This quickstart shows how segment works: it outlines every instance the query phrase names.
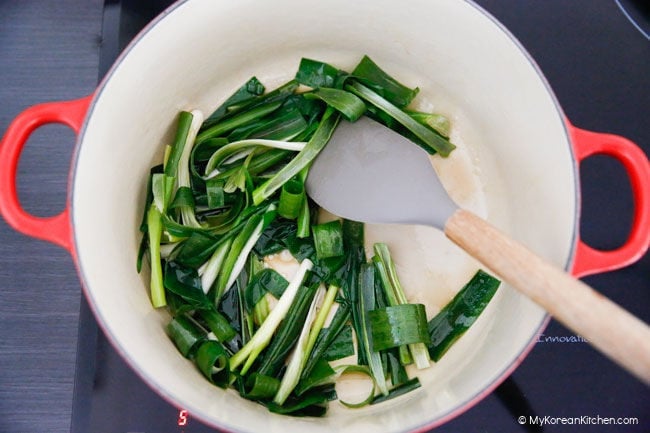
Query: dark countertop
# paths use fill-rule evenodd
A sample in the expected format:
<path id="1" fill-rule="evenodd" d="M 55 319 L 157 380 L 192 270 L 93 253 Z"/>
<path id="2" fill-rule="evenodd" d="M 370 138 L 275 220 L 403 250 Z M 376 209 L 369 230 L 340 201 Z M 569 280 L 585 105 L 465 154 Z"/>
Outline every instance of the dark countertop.
<path id="1" fill-rule="evenodd" d="M 59 432 L 70 431 L 74 396 L 79 396 L 83 384 L 75 383 L 76 359 L 96 359 L 98 372 L 103 365 L 121 363 L 108 348 L 78 358 L 79 321 L 84 312 L 79 281 L 70 255 L 60 248 L 16 233 L 4 221 L 0 222 L 0 432 Z M 650 110 L 650 41 L 632 26 L 613 0 L 479 0 L 480 4 L 502 21 L 532 55 L 548 79 L 569 119 L 578 127 L 619 134 L 634 140 L 650 155 L 650 128 L 646 119 Z M 506 383 L 488 398 L 439 431 L 527 431 L 515 422 L 518 415 L 639 417 L 638 426 L 591 426 L 593 431 L 650 431 L 650 391 L 584 343 L 561 343 L 561 337 L 571 337 L 572 333 L 552 320 L 545 337 Z M 78 98 L 94 91 L 101 70 L 100 51 L 111 44 L 125 43 L 102 35 L 104 2 L 100 0 L 60 0 L 56 2 L 23 0 L 0 2 L 0 135 L 21 110 L 40 102 Z M 52 125 L 38 129 L 29 141 L 19 166 L 19 195 L 27 210 L 41 216 L 59 213 L 65 205 L 68 168 L 75 135 L 64 126 Z M 602 157 L 594 157 L 584 162 L 581 173 L 583 188 L 582 235 L 590 244 L 602 248 L 614 248 L 624 241 L 629 225 L 632 204 L 625 174 L 615 161 Z M 646 321 L 650 321 L 650 253 L 637 264 L 616 272 L 585 278 L 588 283 Z M 101 412 L 95 417 L 110 425 L 105 432 L 162 431 L 157 428 L 118 423 L 116 413 Z M 125 367 L 115 373 L 116 378 L 105 386 L 119 393 L 124 382 L 135 378 Z M 117 404 L 114 397 L 110 410 L 125 410 L 131 418 L 138 415 L 138 406 Z M 545 427 L 544 432 L 586 431 L 590 427 L 559 426 Z M 105 2 L 114 6 L 121 2 L 114 0 Z M 78 367 L 94 369 L 94 363 Z M 146 390 L 138 394 L 152 399 Z M 88 408 L 89 402 L 76 408 Z M 176 431 L 170 423 L 168 431 Z"/>

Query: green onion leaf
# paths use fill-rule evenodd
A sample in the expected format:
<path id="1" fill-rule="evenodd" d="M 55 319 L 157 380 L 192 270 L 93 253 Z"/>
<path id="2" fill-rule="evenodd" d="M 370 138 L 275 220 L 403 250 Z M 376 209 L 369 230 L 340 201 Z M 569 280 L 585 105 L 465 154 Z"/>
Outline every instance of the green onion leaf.
<path id="1" fill-rule="evenodd" d="M 182 355 L 187 358 L 191 358 L 194 354 L 198 343 L 204 340 L 206 336 L 205 332 L 191 319 L 185 315 L 178 315 L 171 320 L 167 326 L 167 331 L 170 337 Z"/>
<path id="2" fill-rule="evenodd" d="M 348 121 L 353 122 L 357 120 L 363 115 L 366 110 L 366 105 L 361 99 L 352 93 L 344 90 L 332 88 L 322 87 L 312 92 L 303 94 L 306 98 L 315 97 L 320 99 L 333 108 L 340 112 Z"/>
<path id="3" fill-rule="evenodd" d="M 253 201 L 256 205 L 268 198 L 286 182 L 297 174 L 305 167 L 312 162 L 329 140 L 340 118 L 339 115 L 326 112 L 323 119 L 312 137 L 301 151 L 295 157 L 270 179 L 253 191 Z"/>
<path id="4" fill-rule="evenodd" d="M 149 251 L 151 272 L 150 287 L 151 297 L 151 301 L 154 308 L 159 308 L 166 305 L 165 292 L 163 282 L 162 264 L 160 254 L 160 245 L 162 230 L 161 219 L 161 215 L 156 206 L 152 204 L 148 211 L 147 218 Z"/>
<path id="5" fill-rule="evenodd" d="M 385 112 L 406 128 L 421 140 L 424 146 L 420 142 L 416 143 L 422 147 L 430 154 L 437 152 L 444 157 L 448 156 L 455 146 L 446 139 L 418 122 L 406 113 L 367 87 L 357 82 L 352 81 L 350 85 L 346 85 L 346 89 Z"/>
<path id="6" fill-rule="evenodd" d="M 382 69 L 365 54 L 362 59 L 352 72 L 352 76 L 358 80 L 391 103 L 399 107 L 405 107 L 412 101 L 419 91 L 417 87 L 412 89 L 400 83 Z"/>
<path id="7" fill-rule="evenodd" d="M 390 306 L 380 309 L 371 310 L 368 315 L 372 334 L 372 347 L 374 351 L 379 351 L 408 344 L 419 343 L 429 343 L 429 335 L 427 331 L 427 323 L 424 305 L 420 304 L 402 304 L 400 305 Z"/>
<path id="8" fill-rule="evenodd" d="M 282 186 L 278 208 L 278 214 L 287 219 L 296 219 L 303 210 L 303 206 L 306 200 L 306 196 L 304 184 L 299 177 L 294 177 L 288 181 Z"/>
<path id="9" fill-rule="evenodd" d="M 244 383 L 244 397 L 250 399 L 258 400 L 271 399 L 277 392 L 281 382 L 277 378 L 254 372 L 247 376 Z"/>
<path id="10" fill-rule="evenodd" d="M 343 244 L 343 234 L 341 222 L 338 220 L 334 220 L 329 222 L 315 225 L 312 228 L 314 243 L 316 251 L 316 255 L 318 259 L 322 259 L 332 257 L 337 257 L 343 255 L 344 251 Z"/>
<path id="11" fill-rule="evenodd" d="M 276 298 L 280 298 L 289 283 L 284 277 L 272 268 L 264 268 L 254 275 L 245 289 L 244 294 L 245 307 L 248 312 L 251 312 L 255 305 L 268 293 L 272 294 Z"/>
<path id="12" fill-rule="evenodd" d="M 391 389 L 388 395 L 381 395 L 377 396 L 373 399 L 371 403 L 372 405 L 387 401 L 394 398 L 401 396 L 418 388 L 421 387 L 421 383 L 417 377 L 414 378 L 402 384 Z"/>
<path id="13" fill-rule="evenodd" d="M 339 70 L 335 67 L 323 62 L 307 58 L 302 58 L 299 65 L 295 78 L 299 83 L 314 88 L 331 87 L 335 87 L 340 75 Z"/>
<path id="14" fill-rule="evenodd" d="M 209 381 L 218 386 L 224 389 L 228 387 L 230 380 L 229 360 L 227 350 L 219 342 L 212 340 L 208 340 L 201 343 L 196 352 L 194 360 L 198 368 Z"/>
<path id="15" fill-rule="evenodd" d="M 357 337 L 363 341 L 363 346 L 369 367 L 378 390 L 384 395 L 388 395 L 388 389 L 386 383 L 381 357 L 378 352 L 373 350 L 372 334 L 371 325 L 369 314 L 375 307 L 375 276 L 374 267 L 368 264 L 364 264 L 361 269 L 359 276 L 360 281 L 359 286 L 360 293 L 358 298 L 361 323 L 361 334 Z"/>
<path id="16" fill-rule="evenodd" d="M 259 354 L 266 348 L 271 340 L 273 335 L 279 324 L 285 317 L 307 273 L 314 264 L 306 258 L 300 265 L 295 275 L 275 307 L 264 322 L 246 345 L 231 358 L 231 369 L 235 369 L 245 362 L 246 364 L 241 371 L 242 376 L 246 373 Z"/>
<path id="17" fill-rule="evenodd" d="M 471 279 L 454 297 L 428 324 L 428 329 L 431 339 L 429 347 L 429 354 L 433 360 L 438 361 L 453 344 L 456 340 L 462 336 L 476 320 L 488 304 L 500 285 L 500 281 L 480 269 Z"/>
<path id="18" fill-rule="evenodd" d="M 265 90 L 264 86 L 256 77 L 252 77 L 235 92 L 205 120 L 204 125 L 209 126 L 215 124 L 231 110 L 233 106 L 241 105 L 246 102 L 251 100 L 263 94 Z"/>

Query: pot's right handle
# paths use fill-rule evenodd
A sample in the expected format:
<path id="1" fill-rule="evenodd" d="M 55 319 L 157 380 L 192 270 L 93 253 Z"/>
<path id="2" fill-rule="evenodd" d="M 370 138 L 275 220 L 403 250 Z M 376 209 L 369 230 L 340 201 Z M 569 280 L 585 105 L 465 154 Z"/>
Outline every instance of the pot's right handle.
<path id="1" fill-rule="evenodd" d="M 39 217 L 32 215 L 25 211 L 19 202 L 16 185 L 17 168 L 20 155 L 32 132 L 42 125 L 52 123 L 59 123 L 69 126 L 78 134 L 80 130 L 92 97 L 91 95 L 77 100 L 39 104 L 28 108 L 18 115 L 9 126 L 0 144 L 0 212 L 10 226 L 16 230 L 29 236 L 48 241 L 63 247 L 74 255 L 68 203 L 62 212 L 54 216 L 48 217 Z"/>
<path id="2" fill-rule="evenodd" d="M 634 263 L 644 255 L 650 244 L 650 164 L 647 157 L 641 148 L 626 138 L 611 134 L 600 133 L 584 130 L 568 124 L 575 156 L 579 163 L 589 156 L 600 154 L 613 157 L 621 163 L 628 174 L 634 201 L 634 211 L 632 227 L 628 238 L 622 246 L 616 249 L 605 251 L 592 248 L 579 239 L 576 250 L 572 274 L 577 277 L 618 269 Z"/>

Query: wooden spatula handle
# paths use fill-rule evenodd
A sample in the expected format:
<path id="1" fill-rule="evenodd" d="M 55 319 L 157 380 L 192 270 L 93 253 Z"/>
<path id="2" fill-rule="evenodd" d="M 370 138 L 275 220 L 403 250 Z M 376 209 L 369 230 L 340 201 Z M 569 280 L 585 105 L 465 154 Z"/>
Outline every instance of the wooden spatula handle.
<path id="1" fill-rule="evenodd" d="M 446 236 L 481 262 L 493 272 L 516 289 L 537 303 L 564 325 L 588 340 L 590 344 L 643 381 L 646 385 L 650 385 L 650 327 L 642 321 L 591 288 L 535 254 L 525 247 L 511 239 L 481 218 L 466 210 L 458 210 L 448 220 L 444 229 Z"/>

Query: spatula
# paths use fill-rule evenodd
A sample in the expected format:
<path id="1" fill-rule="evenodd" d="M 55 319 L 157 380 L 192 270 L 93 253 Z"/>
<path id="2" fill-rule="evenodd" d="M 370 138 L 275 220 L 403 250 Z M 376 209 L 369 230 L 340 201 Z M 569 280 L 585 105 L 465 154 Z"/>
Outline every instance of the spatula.
<path id="1" fill-rule="evenodd" d="M 593 346 L 650 386 L 650 327 L 646 324 L 591 288 L 535 254 L 471 212 L 459 208 L 449 196 L 441 183 L 424 150 L 399 134 L 368 118 L 362 118 L 354 123 L 342 122 L 312 165 L 306 183 L 308 194 L 323 208 L 336 215 L 360 222 L 428 225 L 443 230 L 446 236 L 502 279 L 537 303 L 563 324 L 585 338 Z"/>

